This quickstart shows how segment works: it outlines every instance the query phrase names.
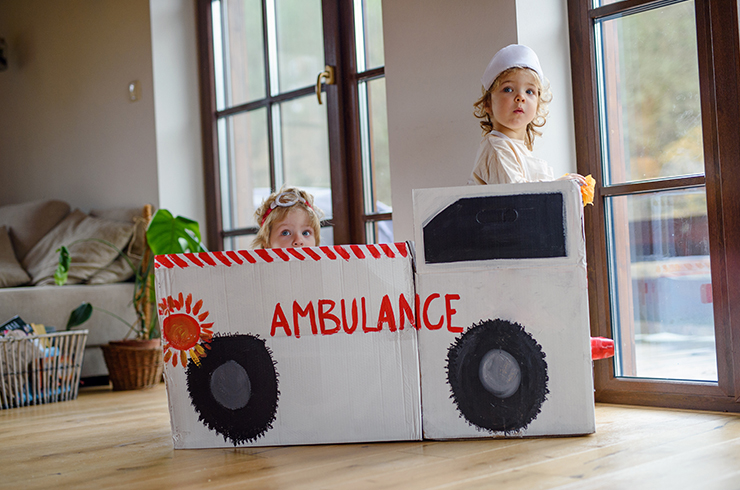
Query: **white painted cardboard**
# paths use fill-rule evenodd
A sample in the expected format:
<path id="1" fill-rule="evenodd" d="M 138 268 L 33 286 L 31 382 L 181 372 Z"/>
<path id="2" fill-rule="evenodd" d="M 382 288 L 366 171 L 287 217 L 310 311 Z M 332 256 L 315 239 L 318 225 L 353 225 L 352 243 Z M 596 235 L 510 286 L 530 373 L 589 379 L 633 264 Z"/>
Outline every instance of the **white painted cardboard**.
<path id="1" fill-rule="evenodd" d="M 378 246 L 341 246 L 156 256 L 155 271 L 160 325 L 171 315 L 184 314 L 196 320 L 206 338 L 211 330 L 215 337 L 210 343 L 202 337 L 193 349 L 173 349 L 174 332 L 164 336 L 165 376 L 175 448 L 193 448 L 413 440 L 421 439 L 421 415 L 417 336 L 408 319 L 400 323 L 399 296 L 413 306 L 414 290 L 411 253 L 406 243 Z M 221 423 L 223 410 L 235 412 L 245 403 L 238 393 L 222 393 L 228 407 L 220 406 L 218 413 L 207 411 L 205 416 L 195 408 L 195 399 L 215 388 L 204 383 L 188 386 L 189 370 L 200 370 L 189 353 L 194 352 L 204 367 L 208 359 L 214 359 L 215 339 L 228 334 L 251 335 L 263 340 L 273 359 L 279 391 L 274 419 L 260 435 L 248 439 L 240 429 L 244 417 Z M 351 333 L 353 300 L 356 306 L 358 327 Z M 228 375 L 225 387 L 233 388 L 234 376 Z M 209 382 L 218 384 L 213 366 Z M 309 319 L 311 307 L 315 321 L 315 332 Z M 344 300 L 346 322 L 341 319 Z M 196 354 L 201 351 L 208 355 L 202 359 Z M 361 312 L 365 302 L 366 322 Z M 298 305 L 298 314 L 294 315 L 294 303 Z M 247 405 L 258 397 L 254 393 Z M 296 335 L 296 318 L 300 336 Z M 183 367 L 183 355 L 188 367 Z"/>
<path id="2" fill-rule="evenodd" d="M 424 437 L 434 439 L 468 438 L 498 436 L 534 436 L 587 434 L 595 431 L 592 367 L 590 349 L 585 248 L 582 224 L 582 204 L 578 187 L 570 182 L 518 184 L 415 190 L 413 195 L 415 228 L 416 284 L 420 300 L 422 321 L 427 316 L 431 325 L 444 321 L 442 327 L 431 331 L 425 324 L 419 331 L 419 339 Z M 494 430 L 471 423 L 457 407 L 447 373 L 447 357 L 452 345 L 475 324 L 488 319 L 499 319 L 518 324 L 540 345 L 547 365 L 547 395 L 535 418 L 523 426 L 510 430 Z M 481 260 L 426 264 L 423 229 L 436 215 L 462 198 L 551 192 L 562 193 L 564 200 L 566 257 Z M 434 297 L 426 309 L 426 298 Z"/>

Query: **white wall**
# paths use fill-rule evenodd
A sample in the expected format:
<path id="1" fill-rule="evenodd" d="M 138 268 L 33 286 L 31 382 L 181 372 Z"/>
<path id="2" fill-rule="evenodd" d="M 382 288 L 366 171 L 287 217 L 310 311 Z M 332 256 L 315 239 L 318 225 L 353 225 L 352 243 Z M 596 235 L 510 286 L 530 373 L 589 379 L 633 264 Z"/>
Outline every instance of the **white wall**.
<path id="1" fill-rule="evenodd" d="M 518 42 L 531 45 L 539 54 L 555 95 L 544 138 L 536 142 L 535 153 L 550 162 L 557 174 L 575 171 L 572 112 L 570 108 L 570 73 L 565 0 L 468 0 L 461 2 L 450 0 L 384 0 L 383 7 L 386 81 L 394 227 L 394 240 L 413 240 L 413 214 L 411 192 L 414 188 L 445 187 L 466 184 L 481 137 L 479 125 L 472 113 L 472 105 L 481 93 L 480 77 L 494 53 L 506 45 Z"/>
<path id="2" fill-rule="evenodd" d="M 84 210 L 99 207 L 129 206 L 158 201 L 149 5 L 147 0 L 0 0 L 0 37 L 4 37 L 8 45 L 9 68 L 0 75 L 0 205 L 46 198 L 58 198 Z M 135 80 L 140 82 L 142 95 L 138 102 L 128 102 L 128 84 Z"/>
<path id="3" fill-rule="evenodd" d="M 202 236 L 206 237 L 205 204 L 200 116 L 199 109 L 198 60 L 196 33 L 195 0 L 152 0 L 150 6 L 153 61 L 159 202 L 160 206 L 168 209 L 176 215 L 182 215 L 200 222 Z"/>

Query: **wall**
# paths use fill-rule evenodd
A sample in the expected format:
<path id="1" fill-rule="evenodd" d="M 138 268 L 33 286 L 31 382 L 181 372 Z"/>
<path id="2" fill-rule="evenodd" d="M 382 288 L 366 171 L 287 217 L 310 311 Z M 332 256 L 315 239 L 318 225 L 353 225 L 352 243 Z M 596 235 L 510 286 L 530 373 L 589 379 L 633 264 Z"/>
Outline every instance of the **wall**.
<path id="1" fill-rule="evenodd" d="M 149 5 L 147 0 L 62 0 L 50 2 L 43 0 L 0 0 L 0 37 L 5 37 L 8 47 L 9 69 L 0 73 L 0 178 L 3 190 L 0 194 L 0 205 L 49 198 L 60 198 L 81 209 L 133 205 L 158 201 Z M 136 79 L 141 83 L 141 99 L 135 103 L 128 100 L 128 84 Z"/>
<path id="2" fill-rule="evenodd" d="M 517 42 L 529 44 L 539 53 L 546 76 L 550 79 L 555 97 L 543 138 L 536 143 L 535 154 L 549 161 L 557 174 L 575 171 L 573 118 L 570 106 L 570 69 L 565 0 L 468 0 L 461 2 L 446 0 L 384 0 L 383 5 L 386 86 L 387 90 L 389 141 L 395 240 L 413 240 L 413 214 L 411 192 L 414 188 L 443 187 L 466 184 L 481 137 L 479 126 L 472 112 L 472 104 L 481 94 L 480 77 L 494 53 L 506 45 Z"/>
<path id="3" fill-rule="evenodd" d="M 9 69 L 0 73 L 0 183 L 4 183 L 0 205 L 56 197 L 84 210 L 122 206 L 137 206 L 147 202 L 200 221 L 204 237 L 206 232 L 199 102 L 195 17 L 195 0 L 129 0 L 0 0 L 0 35 L 8 42 Z M 128 84 L 138 79 L 142 95 L 136 103 L 128 100 Z"/>
<path id="4" fill-rule="evenodd" d="M 158 186 L 160 206 L 173 212 L 196 220 L 200 223 L 202 236 L 206 236 L 205 198 L 204 189 L 198 78 L 198 60 L 196 36 L 195 0 L 154 0 L 150 4 L 155 104 Z"/>

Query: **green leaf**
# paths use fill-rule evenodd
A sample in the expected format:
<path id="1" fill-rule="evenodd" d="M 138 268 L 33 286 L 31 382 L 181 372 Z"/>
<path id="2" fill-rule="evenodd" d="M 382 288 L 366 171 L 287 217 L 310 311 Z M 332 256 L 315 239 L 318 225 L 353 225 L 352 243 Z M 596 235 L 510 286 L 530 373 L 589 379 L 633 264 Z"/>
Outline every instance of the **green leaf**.
<path id="1" fill-rule="evenodd" d="M 84 301 L 81 305 L 71 312 L 69 319 L 67 323 L 66 330 L 68 330 L 85 322 L 92 316 L 93 308 L 91 304 Z"/>
<path id="2" fill-rule="evenodd" d="M 174 218 L 170 212 L 165 209 L 159 209 L 155 214 L 151 221 L 147 230 L 147 240 L 150 248 L 154 255 L 170 254 L 192 252 L 194 253 L 206 251 L 201 242 L 201 237 L 199 228 L 199 224 L 195 221 L 181 216 Z"/>
<path id="3" fill-rule="evenodd" d="M 60 286 L 65 284 L 67 282 L 69 269 L 70 265 L 71 259 L 68 248 L 66 246 L 62 246 L 56 250 L 59 254 L 59 258 L 57 268 L 54 274 L 54 278 L 56 285 Z"/>

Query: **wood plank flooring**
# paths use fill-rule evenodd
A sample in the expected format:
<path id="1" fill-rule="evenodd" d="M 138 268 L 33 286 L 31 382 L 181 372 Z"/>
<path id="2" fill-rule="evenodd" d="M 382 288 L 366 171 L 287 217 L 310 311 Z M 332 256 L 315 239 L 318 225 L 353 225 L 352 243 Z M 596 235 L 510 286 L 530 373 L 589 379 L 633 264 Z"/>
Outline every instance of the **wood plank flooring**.
<path id="1" fill-rule="evenodd" d="M 147 391 L 113 392 L 108 388 L 83 388 L 77 400 L 0 411 L 0 488 L 89 488 L 186 489 L 190 488 L 343 489 L 548 489 L 740 489 L 740 415 L 644 408 L 599 404 L 596 409 L 597 433 L 585 437 L 412 442 L 225 449 L 173 450 L 164 384 Z"/>

